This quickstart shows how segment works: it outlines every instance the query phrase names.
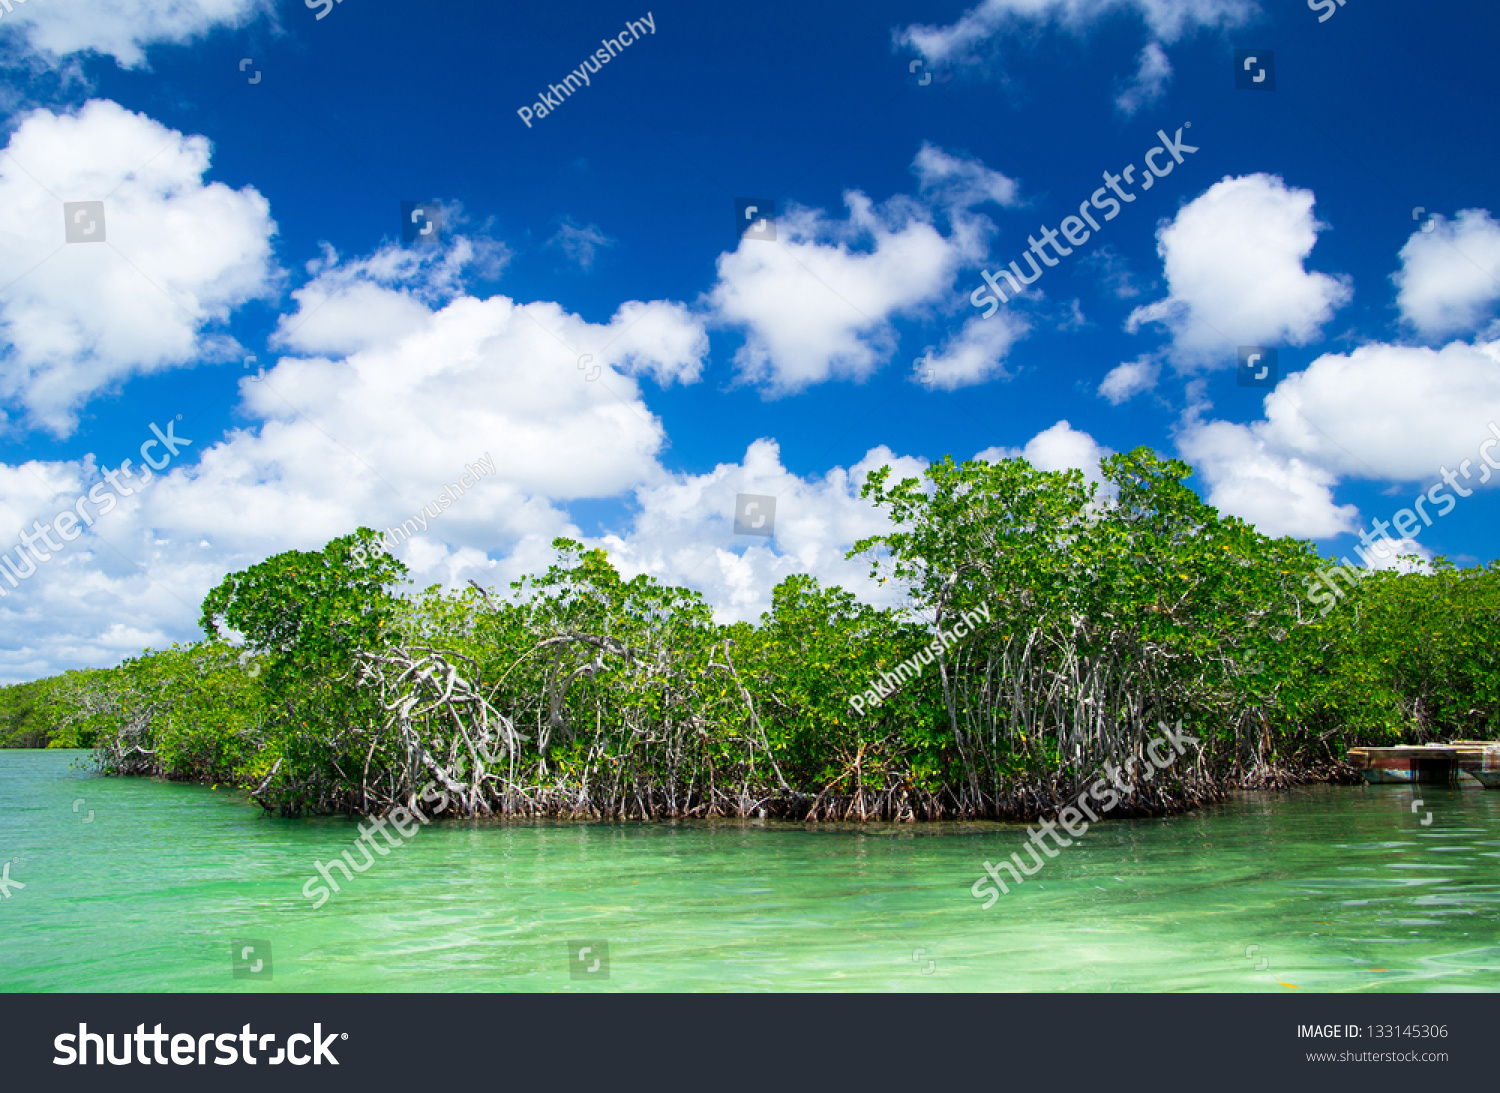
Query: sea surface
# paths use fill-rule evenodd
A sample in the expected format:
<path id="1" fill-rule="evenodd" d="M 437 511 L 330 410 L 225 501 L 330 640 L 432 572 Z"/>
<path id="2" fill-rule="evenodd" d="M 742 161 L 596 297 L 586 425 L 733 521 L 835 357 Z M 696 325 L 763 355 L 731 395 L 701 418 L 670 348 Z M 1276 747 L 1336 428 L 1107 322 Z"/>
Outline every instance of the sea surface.
<path id="1" fill-rule="evenodd" d="M 433 822 L 347 881 L 316 908 L 316 865 L 351 849 L 359 829 L 348 819 L 287 820 L 267 815 L 234 790 L 97 776 L 83 751 L 0 751 L 0 860 L 11 883 L 0 897 L 0 991 L 710 991 L 1343 992 L 1500 990 L 1500 792 L 1471 787 L 1323 787 L 1242 795 L 1183 817 L 1099 823 L 987 910 L 970 892 L 985 862 L 1022 850 L 1026 828 L 1016 825 L 802 825 L 761 821 L 634 824 Z"/>

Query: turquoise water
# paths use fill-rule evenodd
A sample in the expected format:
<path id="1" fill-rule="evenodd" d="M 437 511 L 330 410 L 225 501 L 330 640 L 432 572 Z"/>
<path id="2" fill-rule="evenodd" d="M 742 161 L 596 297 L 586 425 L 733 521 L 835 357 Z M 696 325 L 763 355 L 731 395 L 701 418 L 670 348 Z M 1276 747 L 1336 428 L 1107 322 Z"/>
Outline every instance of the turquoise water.
<path id="1" fill-rule="evenodd" d="M 356 825 L 343 819 L 287 821 L 266 815 L 236 792 L 134 779 L 104 779 L 73 768 L 84 752 L 0 751 L 0 862 L 10 862 L 11 896 L 0 899 L 0 989 L 16 991 L 490 991 L 602 990 L 1135 991 L 1500 991 L 1500 791 L 1419 787 L 1423 805 L 1414 814 L 1412 787 L 1316 787 L 1280 794 L 1249 794 L 1184 817 L 1102 823 L 987 911 L 969 892 L 984 862 L 1021 850 L 1025 829 L 1012 825 L 805 826 L 770 823 L 582 824 L 444 823 L 425 828 L 349 882 L 319 910 L 301 893 L 315 866 L 350 848 Z M 272 979 L 234 978 L 232 941 L 270 942 Z M 568 963 L 576 947 L 600 955 L 608 943 L 608 980 Z"/>

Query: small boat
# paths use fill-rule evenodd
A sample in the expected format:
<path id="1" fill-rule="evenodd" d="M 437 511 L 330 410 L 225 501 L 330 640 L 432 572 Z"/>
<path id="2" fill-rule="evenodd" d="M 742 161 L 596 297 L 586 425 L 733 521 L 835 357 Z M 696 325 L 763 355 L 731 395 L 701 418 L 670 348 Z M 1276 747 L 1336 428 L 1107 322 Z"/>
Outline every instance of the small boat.
<path id="1" fill-rule="evenodd" d="M 1358 769 L 1369 784 L 1450 784 L 1456 780 L 1459 765 L 1460 749 L 1446 745 L 1418 745 L 1391 747 L 1361 747 L 1350 749 L 1348 762 Z"/>
<path id="2" fill-rule="evenodd" d="M 1483 784 L 1487 788 L 1500 788 L 1500 743 L 1481 741 L 1455 741 L 1450 745 L 1457 753 L 1458 764 L 1461 770 Z"/>

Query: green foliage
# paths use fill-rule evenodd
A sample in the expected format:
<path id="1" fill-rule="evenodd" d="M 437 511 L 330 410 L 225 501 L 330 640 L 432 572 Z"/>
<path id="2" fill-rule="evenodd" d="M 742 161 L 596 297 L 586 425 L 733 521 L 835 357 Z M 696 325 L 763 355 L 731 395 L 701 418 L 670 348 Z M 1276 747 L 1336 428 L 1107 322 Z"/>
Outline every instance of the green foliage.
<path id="1" fill-rule="evenodd" d="M 58 720 L 64 711 L 57 698 L 58 692 L 66 686 L 66 677 L 58 677 L 0 688 L 0 747 L 13 748 L 46 748 L 58 727 Z"/>
<path id="2" fill-rule="evenodd" d="M 333 540 L 320 552 L 288 551 L 226 578 L 204 599 L 201 624 L 210 637 L 220 637 L 219 620 L 243 635 L 250 647 L 269 656 L 268 668 L 274 682 L 315 678 L 348 668 L 354 650 L 378 647 L 399 608 L 399 600 L 387 590 L 390 585 L 405 582 L 407 571 L 401 563 L 379 548 L 376 533 L 363 527 L 354 534 Z"/>
<path id="3" fill-rule="evenodd" d="M 1500 567 L 1372 576 L 1325 614 L 1307 598 L 1321 560 L 1307 542 L 1270 538 L 1206 505 L 1186 483 L 1192 468 L 1141 449 L 1107 459 L 1095 485 L 1076 472 L 1041 472 L 1022 460 L 933 464 L 921 477 L 893 482 L 888 468 L 870 475 L 863 492 L 889 515 L 892 530 L 857 543 L 876 576 L 908 592 L 902 609 L 876 608 L 802 574 L 782 581 L 760 623 L 719 623 L 699 593 L 616 571 L 604 552 L 559 538 L 556 564 L 500 593 L 475 587 L 402 593 L 406 572 L 363 527 L 315 552 L 290 551 L 227 577 L 203 602 L 204 643 L 143 655 L 109 671 L 81 672 L 0 690 L 0 745 L 95 746 L 108 771 L 239 784 L 266 808 L 284 813 L 378 812 L 413 803 L 433 785 L 458 812 L 633 816 L 771 812 L 785 816 L 889 818 L 1037 815 L 1111 763 L 1135 758 L 1161 722 L 1182 722 L 1204 747 L 1127 801 L 1126 811 L 1181 808 L 1227 788 L 1332 774 L 1353 744 L 1500 735 Z M 920 673 L 862 712 L 849 700 L 920 654 Z M 969 632 L 955 643 L 934 642 L 962 621 Z M 229 646 L 220 628 L 243 635 L 245 646 Z"/>
<path id="4" fill-rule="evenodd" d="M 1500 564 L 1461 570 L 1439 557 L 1430 574 L 1385 572 L 1366 577 L 1345 601 L 1307 631 L 1304 658 L 1310 680 L 1303 690 L 1302 717 L 1313 727 L 1374 743 L 1419 742 L 1437 739 L 1492 739 L 1500 737 Z"/>

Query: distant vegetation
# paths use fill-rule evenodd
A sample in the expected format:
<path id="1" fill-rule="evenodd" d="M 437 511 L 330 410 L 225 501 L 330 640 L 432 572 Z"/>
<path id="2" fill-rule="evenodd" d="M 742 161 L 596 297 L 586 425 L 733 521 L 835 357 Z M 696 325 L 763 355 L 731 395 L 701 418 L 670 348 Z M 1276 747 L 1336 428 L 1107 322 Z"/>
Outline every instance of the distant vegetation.
<path id="1" fill-rule="evenodd" d="M 897 531 L 856 544 L 877 575 L 910 591 L 906 609 L 878 610 L 804 575 L 782 581 L 759 624 L 717 624 L 700 594 L 640 577 L 625 581 L 602 553 L 559 539 L 557 564 L 501 594 L 480 590 L 408 592 L 406 570 L 364 528 L 315 552 L 288 552 L 228 577 L 203 602 L 204 642 L 143 655 L 120 666 L 0 689 L 0 744 L 95 748 L 105 771 L 239 785 L 265 808 L 285 815 L 386 812 L 440 783 L 459 814 L 649 817 L 763 814 L 804 819 L 1036 817 L 1095 780 L 1105 765 L 1136 761 L 1161 722 L 1182 724 L 1203 746 L 1136 791 L 1118 813 L 1162 812 L 1210 800 L 1230 788 L 1348 776 L 1341 759 L 1350 745 L 1496 736 L 1500 726 L 1500 566 L 1372 575 L 1325 616 L 1307 598 L 1313 572 L 1327 564 L 1307 542 L 1269 538 L 1207 506 L 1183 483 L 1192 469 L 1143 449 L 1105 461 L 1102 491 L 1075 472 L 1040 472 L 1022 460 L 934 464 L 919 481 L 872 475 L 864 493 L 892 516 Z M 930 664 L 863 716 L 849 702 L 924 648 Z M 982 607 L 989 620 L 947 648 L 933 639 Z"/>

